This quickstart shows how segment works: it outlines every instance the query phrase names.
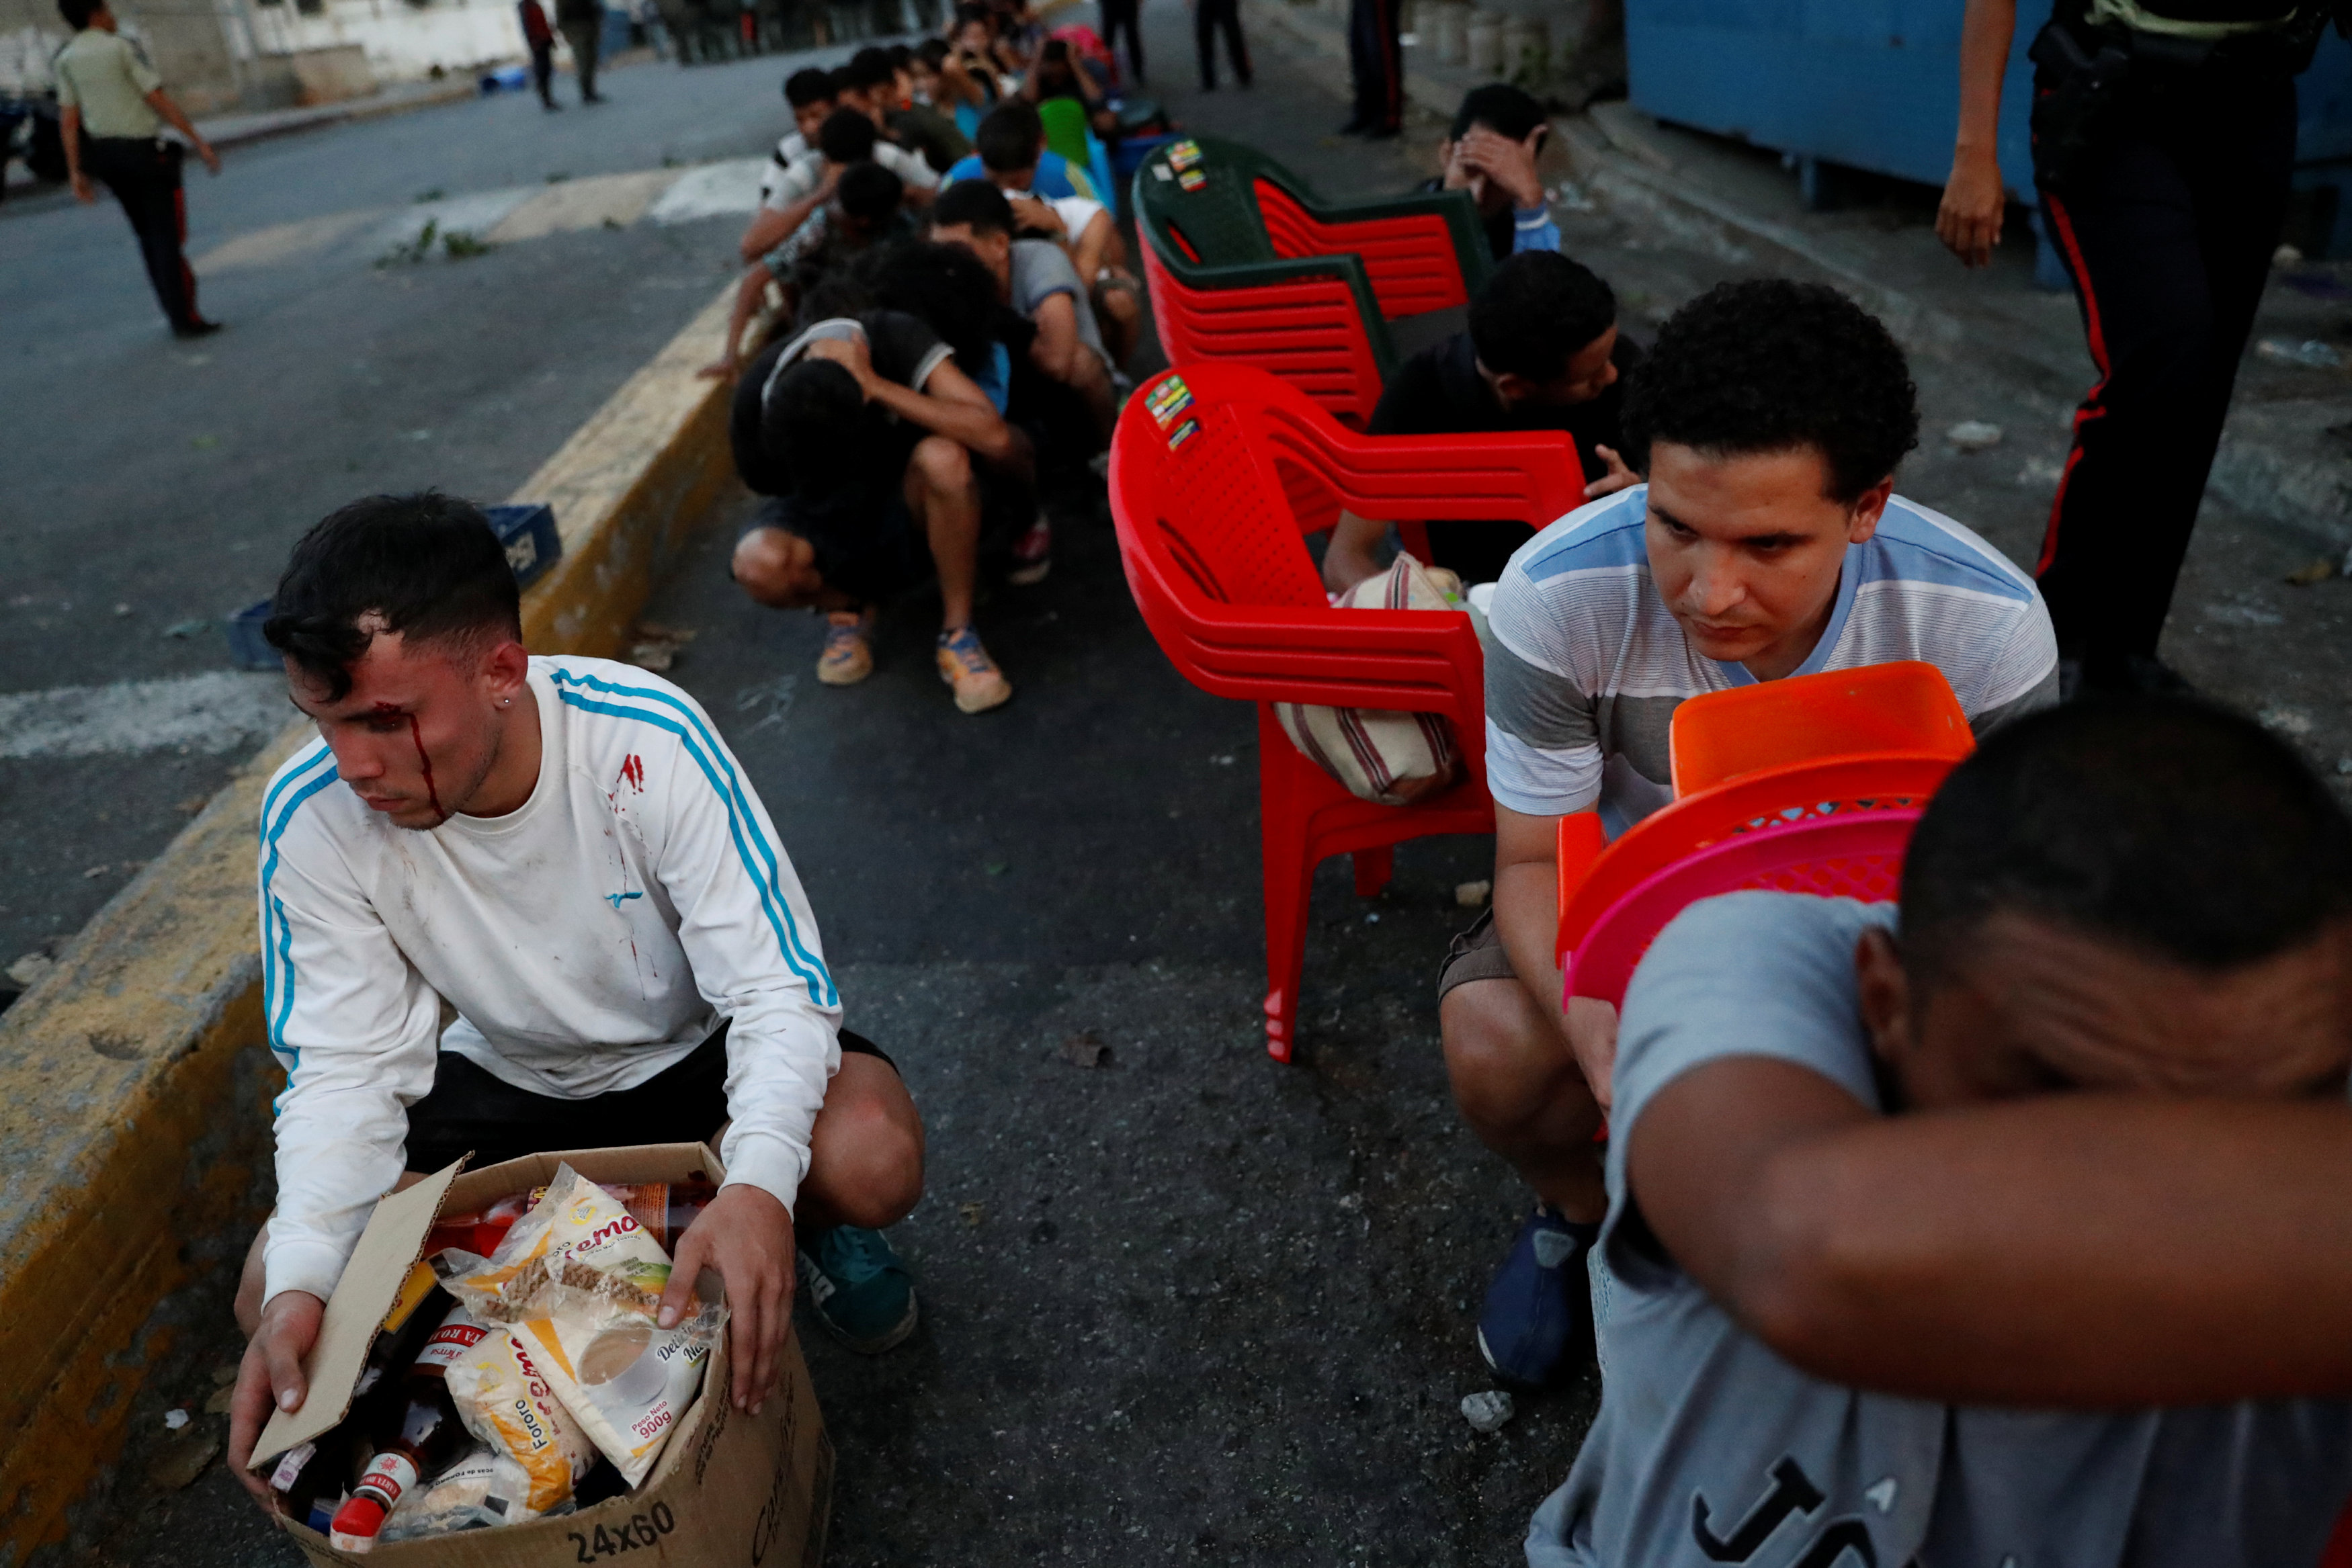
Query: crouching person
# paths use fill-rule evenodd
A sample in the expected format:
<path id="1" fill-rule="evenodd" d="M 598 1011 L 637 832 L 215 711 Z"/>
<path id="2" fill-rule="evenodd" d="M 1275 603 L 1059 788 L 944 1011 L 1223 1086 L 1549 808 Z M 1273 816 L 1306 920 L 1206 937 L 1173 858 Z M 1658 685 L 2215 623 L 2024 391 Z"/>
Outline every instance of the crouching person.
<path id="1" fill-rule="evenodd" d="M 1604 1372 L 1601 1409 L 1566 1485 L 1539 1508 L 1526 1545 L 1530 1565 L 2038 1563 L 2220 1568 L 2317 1563 L 2352 1481 L 2352 822 L 2284 744 L 2248 720 L 2177 700 L 2038 712 L 1990 737 L 1931 800 L 1912 840 L 1896 906 L 1778 893 L 1741 893 L 1696 904 L 1663 931 L 1627 992 L 1615 1067 L 1607 1220 L 1593 1269 Z"/>
<path id="2" fill-rule="evenodd" d="M 907 1337 L 918 1317 L 912 1283 L 880 1231 L 908 1213 L 922 1192 L 923 1125 L 889 1059 L 847 1029 L 806 899 L 759 798 L 698 704 L 661 678 L 600 659 L 530 656 L 521 644 L 517 589 L 499 539 L 476 507 L 429 494 L 355 501 L 321 522 L 295 548 L 264 632 L 285 657 L 291 699 L 320 733 L 276 772 L 263 800 L 258 887 L 269 1044 L 289 1075 L 276 1119 L 278 1209 L 257 1239 L 236 1306 L 250 1338 L 232 1405 L 231 1467 L 266 1501 L 246 1463 L 270 1408 L 299 1408 L 321 1313 L 378 1196 L 471 1152 L 478 1164 L 572 1147 L 718 1139 L 728 1181 L 676 1246 L 674 1281 L 718 1270 L 730 1307 L 731 1400 L 755 1410 L 773 1387 L 799 1270 L 820 1318 L 856 1349 L 879 1353 Z"/>
<path id="3" fill-rule="evenodd" d="M 813 608 L 827 612 L 829 626 L 817 675 L 825 685 L 853 685 L 872 671 L 871 639 L 878 604 L 936 576 L 942 608 L 934 659 L 961 712 L 981 714 L 1009 701 L 1013 690 L 971 626 L 983 514 L 982 471 L 991 467 L 1025 478 L 1029 448 L 929 326 L 902 311 L 877 310 L 819 322 L 755 359 L 736 390 L 730 426 L 736 465 L 748 488 L 769 498 L 734 550 L 732 574 L 755 601 L 777 608 Z"/>

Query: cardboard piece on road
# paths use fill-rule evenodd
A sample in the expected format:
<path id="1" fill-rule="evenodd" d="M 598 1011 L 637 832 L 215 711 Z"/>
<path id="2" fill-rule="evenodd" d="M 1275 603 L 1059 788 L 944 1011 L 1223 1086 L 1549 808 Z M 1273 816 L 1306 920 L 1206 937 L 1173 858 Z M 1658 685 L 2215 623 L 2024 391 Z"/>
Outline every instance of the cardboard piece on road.
<path id="1" fill-rule="evenodd" d="M 724 1341 L 710 1354 L 702 1393 L 681 1419 L 650 1477 L 637 1490 L 583 1510 L 509 1526 L 382 1545 L 362 1556 L 337 1552 L 321 1534 L 281 1515 L 279 1524 L 318 1568 L 561 1568 L 629 1552 L 645 1568 L 818 1568 L 828 1522 L 833 1455 L 796 1337 L 784 1343 L 778 1386 L 758 1416 L 736 1410 L 727 1397 L 730 1356 Z M 724 1179 L 724 1166 L 705 1145 L 677 1144 L 535 1155 L 459 1175 L 457 1166 L 379 1203 L 326 1309 L 309 1400 L 291 1422 L 274 1415 L 251 1464 L 260 1472 L 288 1448 L 331 1427 L 349 1407 L 367 1349 L 439 1213 L 479 1210 L 504 1196 L 549 1184 L 562 1163 L 600 1183 Z"/>

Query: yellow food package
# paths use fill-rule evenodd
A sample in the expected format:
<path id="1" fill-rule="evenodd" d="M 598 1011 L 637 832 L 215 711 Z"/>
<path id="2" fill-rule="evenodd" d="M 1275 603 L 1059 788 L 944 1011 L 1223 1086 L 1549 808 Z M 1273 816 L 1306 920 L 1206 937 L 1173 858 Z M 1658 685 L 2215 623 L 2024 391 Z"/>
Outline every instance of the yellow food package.
<path id="1" fill-rule="evenodd" d="M 675 1427 L 696 1398 L 705 1366 L 726 1321 L 726 1308 L 705 1289 L 674 1328 L 658 1328 L 656 1315 L 671 1271 L 668 1256 L 622 1204 L 566 1166 L 488 1260 L 448 1250 L 436 1260 L 447 1288 L 482 1319 L 509 1325 L 560 1402 L 633 1488 L 649 1474 Z"/>
<path id="2" fill-rule="evenodd" d="M 507 1327 L 495 1327 L 446 1368 L 446 1385 L 463 1423 L 478 1439 L 514 1460 L 530 1480 L 525 1504 L 530 1514 L 543 1514 L 565 1501 L 595 1462 L 597 1448 L 537 1370 L 525 1344 Z"/>

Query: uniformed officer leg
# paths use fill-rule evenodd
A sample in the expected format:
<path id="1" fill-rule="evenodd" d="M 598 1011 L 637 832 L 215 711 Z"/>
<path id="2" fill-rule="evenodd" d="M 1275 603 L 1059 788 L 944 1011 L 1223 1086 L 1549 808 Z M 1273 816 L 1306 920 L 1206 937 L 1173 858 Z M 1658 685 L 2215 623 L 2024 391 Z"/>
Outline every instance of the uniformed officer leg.
<path id="1" fill-rule="evenodd" d="M 597 99 L 595 80 L 601 29 L 596 24 L 571 22 L 563 24 L 562 30 L 572 52 L 582 101 L 592 102 Z"/>
<path id="2" fill-rule="evenodd" d="M 1366 73 L 1360 80 L 1367 127 L 1376 133 L 1393 134 L 1401 129 L 1402 99 L 1401 45 L 1397 0 L 1360 0 L 1366 19 Z"/>
<path id="3" fill-rule="evenodd" d="M 1244 87 L 1251 85 L 1254 75 L 1242 26 L 1238 0 L 1214 0 L 1218 23 L 1223 33 L 1228 55 L 1237 78 Z M 1210 1 L 1202 0 L 1204 6 Z"/>
<path id="4" fill-rule="evenodd" d="M 1353 108 L 1348 129 L 1357 131 L 1368 128 L 1374 122 L 1369 115 L 1370 63 L 1366 43 L 1369 29 L 1368 16 L 1374 0 L 1351 0 L 1348 33 L 1349 52 L 1353 92 Z"/>
<path id="5" fill-rule="evenodd" d="M 1217 85 L 1214 52 L 1213 0 L 1196 0 L 1192 15 L 1202 87 L 1203 90 L 1213 90 Z"/>
<path id="6" fill-rule="evenodd" d="M 176 173 L 162 155 L 144 150 L 133 158 L 109 157 L 100 167 L 100 176 L 113 192 L 137 237 L 151 284 L 168 322 L 180 330 L 195 324 L 194 279 L 184 256 L 184 210 L 183 195 Z"/>
<path id="7" fill-rule="evenodd" d="M 2141 136 L 2126 141 L 2070 194 L 2045 197 L 2045 215 L 2074 281 L 2099 381 L 2081 408 L 2044 548 L 2040 577 L 2063 653 L 2081 661 L 2092 684 L 2113 679 L 2124 660 L 2154 658 L 2227 411 L 2230 392 L 2281 221 L 2293 145 L 2292 96 L 2267 107 L 2212 116 L 2160 143 Z"/>
<path id="8" fill-rule="evenodd" d="M 2210 451 L 2196 457 L 2197 417 L 2215 328 L 2190 193 L 2172 158 L 2150 141 L 2136 139 L 2116 147 L 2097 174 L 2064 195 L 2044 195 L 2045 217 L 2074 280 L 2098 380 L 2077 411 L 2073 445 L 2062 475 L 2038 571 L 2063 656 L 2083 661 L 2085 681 L 2103 684 L 2133 654 L 2153 654 L 2152 638 L 2142 646 L 2137 630 L 2161 620 L 2198 507 Z"/>

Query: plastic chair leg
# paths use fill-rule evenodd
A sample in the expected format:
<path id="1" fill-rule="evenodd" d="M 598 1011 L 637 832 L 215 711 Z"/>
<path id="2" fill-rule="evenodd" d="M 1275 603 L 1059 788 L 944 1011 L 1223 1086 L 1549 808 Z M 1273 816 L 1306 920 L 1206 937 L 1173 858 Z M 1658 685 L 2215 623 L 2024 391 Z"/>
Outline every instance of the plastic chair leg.
<path id="1" fill-rule="evenodd" d="M 1307 860 L 1307 806 L 1296 781 L 1300 760 L 1274 716 L 1270 705 L 1260 703 L 1259 707 L 1263 881 L 1268 988 L 1264 1006 L 1269 1055 L 1286 1063 L 1293 1055 L 1312 866 Z"/>
<path id="2" fill-rule="evenodd" d="M 1354 851 L 1352 856 L 1355 891 L 1358 896 L 1366 898 L 1376 896 L 1389 883 L 1392 875 L 1393 846 L 1381 846 L 1377 848 Z"/>

